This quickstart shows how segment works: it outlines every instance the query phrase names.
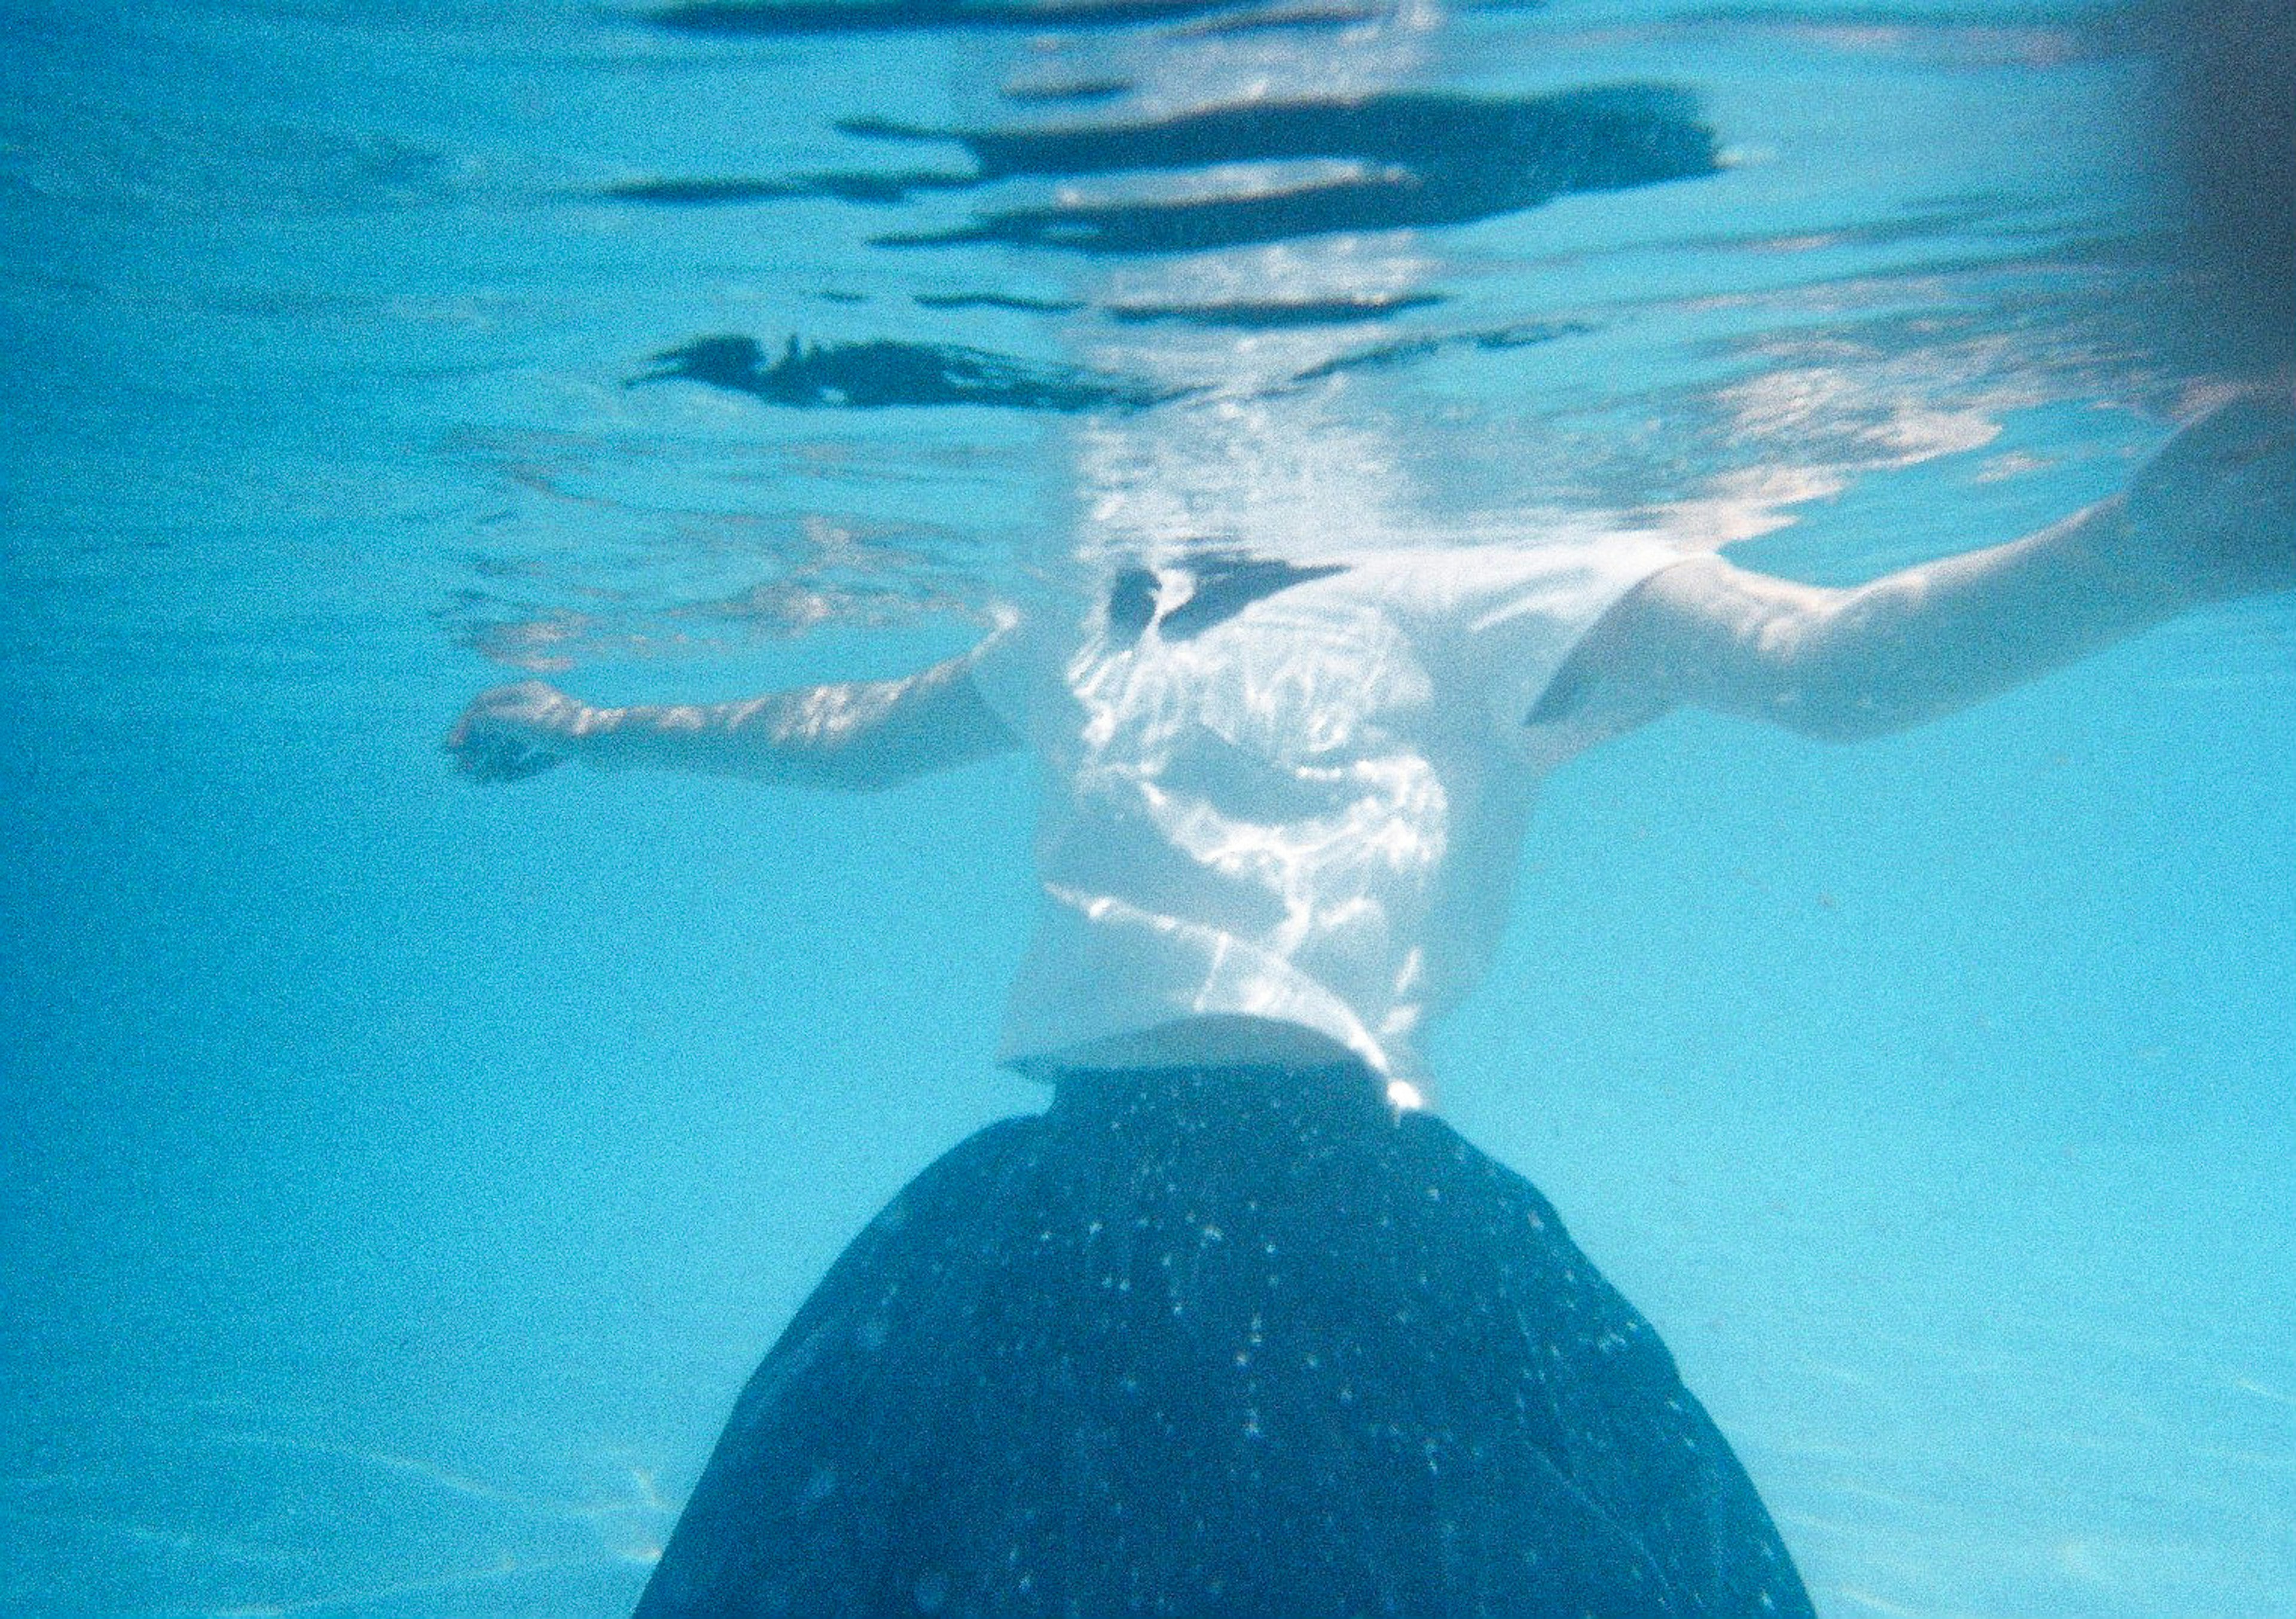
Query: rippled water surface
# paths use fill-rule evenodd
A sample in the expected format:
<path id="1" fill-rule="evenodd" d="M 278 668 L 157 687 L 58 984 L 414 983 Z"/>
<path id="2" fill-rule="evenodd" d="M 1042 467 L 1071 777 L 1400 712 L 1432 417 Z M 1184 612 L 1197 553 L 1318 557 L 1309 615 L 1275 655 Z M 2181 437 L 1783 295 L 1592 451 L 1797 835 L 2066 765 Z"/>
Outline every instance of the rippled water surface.
<path id="1" fill-rule="evenodd" d="M 857 801 L 623 776 L 481 792 L 450 778 L 436 742 L 472 691 L 538 673 L 600 700 L 734 694 L 939 657 L 1096 549 L 1500 543 L 1554 525 L 1652 527 L 1772 570 L 1833 582 L 2025 530 L 2108 493 L 2219 378 L 2231 339 L 2196 323 L 2165 239 L 2142 31 L 2079 4 L 1431 4 L 889 0 L 631 8 L 551 4 L 7 4 L 0 7 L 0 305 L 7 576 L 0 646 L 14 740 L 0 767 L 6 1313 L 0 1345 L 0 1608 L 42 1615 L 617 1614 L 629 1606 L 741 1379 L 811 1281 L 878 1202 L 965 1130 L 1035 1099 L 988 1063 L 998 995 L 1026 920 L 1027 782 L 992 767 Z M 2296 1200 L 2290 1192 L 2296 617 L 2273 601 L 2197 617 L 1951 723 L 1848 751 L 1682 718 L 1557 780 L 1499 973 L 1435 1047 L 1448 1112 L 1554 1197 L 1586 1246 L 1656 1322 L 1746 1457 L 1826 1614 L 2277 1615 L 2296 1608 Z"/>

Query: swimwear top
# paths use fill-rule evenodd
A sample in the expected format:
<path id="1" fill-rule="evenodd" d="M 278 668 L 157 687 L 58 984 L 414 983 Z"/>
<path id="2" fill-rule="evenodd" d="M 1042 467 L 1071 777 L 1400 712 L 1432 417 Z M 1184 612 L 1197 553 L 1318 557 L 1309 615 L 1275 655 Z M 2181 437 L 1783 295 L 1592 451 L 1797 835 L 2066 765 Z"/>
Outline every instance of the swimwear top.
<path id="1" fill-rule="evenodd" d="M 1025 616 L 981 650 L 972 673 L 987 701 L 1037 751 L 1046 773 L 1038 854 L 1042 895 L 1038 924 L 1009 1002 L 1001 1059 L 1040 1078 L 1079 1069 L 1317 1063 L 1351 1053 L 1400 1091 L 1421 1073 L 1414 1036 L 1471 987 L 1496 950 L 1506 917 L 1526 823 L 1540 777 L 1589 740 L 1568 723 L 1529 724 L 1549 683 L 1583 635 L 1628 589 L 1685 554 L 1646 536 L 1606 536 L 1523 547 L 1410 550 L 1323 559 L 1316 568 L 1217 552 L 1103 578 L 1080 601 Z"/>

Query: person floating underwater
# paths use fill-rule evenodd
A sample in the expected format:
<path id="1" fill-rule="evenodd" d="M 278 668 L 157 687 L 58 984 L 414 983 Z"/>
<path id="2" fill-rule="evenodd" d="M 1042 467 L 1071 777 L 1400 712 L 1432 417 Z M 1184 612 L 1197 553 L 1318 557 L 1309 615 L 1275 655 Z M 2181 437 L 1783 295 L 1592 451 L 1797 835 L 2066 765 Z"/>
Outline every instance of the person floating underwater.
<path id="1" fill-rule="evenodd" d="M 1052 1087 L 1046 1111 L 988 1126 L 928 1168 L 854 1239 L 749 1384 L 640 1603 L 642 1619 L 782 1614 L 1809 1615 L 1812 1606 L 1757 1492 L 1648 1323 L 1602 1279 L 1533 1187 L 1456 1135 L 1426 1107 L 1417 1036 L 1465 991 L 1495 948 L 1538 778 L 1572 755 L 1688 705 L 1841 740 L 1885 733 L 1947 713 L 2203 604 L 2296 587 L 2296 412 L 2285 389 L 2240 399 L 2177 434 L 2119 495 L 2031 536 L 1837 590 L 1792 583 L 1628 536 L 1485 548 L 1318 553 L 1314 565 L 1212 551 L 1109 570 L 1068 608 L 1028 614 L 970 653 L 905 679 L 820 687 L 718 706 L 595 708 L 536 682 L 487 691 L 464 714 L 450 746 L 472 776 L 512 781 L 569 760 L 865 789 L 1024 748 L 1044 766 L 1040 921 L 1008 1008 L 1004 1059 Z"/>

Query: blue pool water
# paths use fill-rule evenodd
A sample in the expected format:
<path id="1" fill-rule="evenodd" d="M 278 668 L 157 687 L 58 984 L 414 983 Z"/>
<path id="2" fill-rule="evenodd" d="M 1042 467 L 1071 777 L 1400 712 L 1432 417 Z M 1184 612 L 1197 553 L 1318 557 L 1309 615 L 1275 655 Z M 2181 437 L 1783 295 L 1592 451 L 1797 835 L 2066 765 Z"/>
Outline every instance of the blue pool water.
<path id="1" fill-rule="evenodd" d="M 994 6 L 871 13 L 655 12 L 552 0 L 223 0 L 135 7 L 0 4 L 0 337 L 6 365 L 0 924 L 2 1610 L 22 1615 L 615 1615 L 628 1608 L 742 1377 L 840 1245 L 899 1183 L 971 1128 L 1038 1099 L 990 1064 L 997 1002 L 1027 919 L 1028 782 L 996 765 L 852 800 L 668 779 L 563 774 L 493 791 L 453 778 L 439 740 L 475 689 L 538 672 L 600 700 L 720 695 L 906 667 L 958 648 L 1065 555 L 1080 510 L 1156 537 L 1357 523 L 1444 539 L 1620 513 L 1783 573 L 1833 582 L 2030 528 L 2115 488 L 2221 358 L 2176 317 L 2137 44 L 2110 15 L 2067 4 L 1705 5 L 1603 0 L 1487 9 L 1182 6 L 1063 21 Z M 1447 1113 L 1554 1198 L 1586 1248 L 1658 1325 L 1763 1488 L 1825 1615 L 2258 1616 L 2296 1612 L 2296 610 L 2284 599 L 2194 617 L 1959 718 L 1848 750 L 1685 716 L 1576 764 L 1552 784 L 1500 969 L 1434 1043 Z M 1133 149 L 1016 137 L 1121 125 Z M 1149 138 L 1177 143 L 1177 168 L 1128 170 Z"/>

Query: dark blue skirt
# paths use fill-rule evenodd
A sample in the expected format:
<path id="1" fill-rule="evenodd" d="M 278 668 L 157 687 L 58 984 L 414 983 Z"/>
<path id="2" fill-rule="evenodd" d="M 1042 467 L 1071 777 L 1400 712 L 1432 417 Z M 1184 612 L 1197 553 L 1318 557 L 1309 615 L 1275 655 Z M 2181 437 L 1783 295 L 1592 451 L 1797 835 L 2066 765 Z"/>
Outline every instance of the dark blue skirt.
<path id="1" fill-rule="evenodd" d="M 1754 1489 L 1651 1327 L 1595 1271 L 1538 1191 L 1428 1114 L 1393 1115 L 1362 1069 L 1083 1075 L 1063 1083 L 1048 1112 L 986 1128 L 927 1169 L 856 1239 L 792 1321 L 746 1390 L 639 1606 L 640 1619 L 988 1614 L 1339 1619 L 1342 1615 L 1810 1615 L 1810 1603 Z"/>

